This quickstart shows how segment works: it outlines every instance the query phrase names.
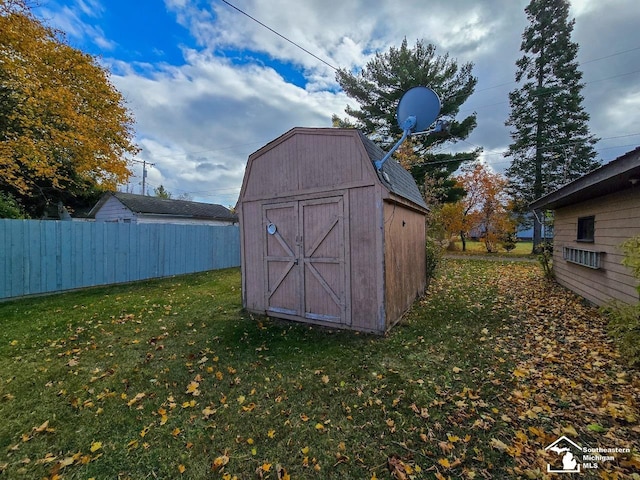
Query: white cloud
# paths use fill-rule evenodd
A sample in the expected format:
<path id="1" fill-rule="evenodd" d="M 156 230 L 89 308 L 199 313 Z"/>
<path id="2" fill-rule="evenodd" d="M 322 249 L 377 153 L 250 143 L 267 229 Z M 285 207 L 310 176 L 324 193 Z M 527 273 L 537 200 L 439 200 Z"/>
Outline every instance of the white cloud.
<path id="1" fill-rule="evenodd" d="M 194 192 L 194 198 L 226 204 L 234 203 L 248 155 L 294 126 L 330 126 L 331 114 L 344 115 L 344 107 L 351 102 L 338 88 L 333 69 L 222 2 L 210 0 L 165 0 L 165 6 L 197 42 L 197 48 L 183 49 L 184 62 L 180 65 L 158 64 L 154 58 L 143 59 L 149 63 L 126 63 L 119 59 L 105 59 L 114 72 L 113 82 L 123 93 L 136 117 L 138 140 L 143 149 L 139 157 L 156 164 L 149 171 L 149 185 L 162 184 L 173 193 Z M 295 2 L 291 0 L 230 0 L 246 12 L 335 67 L 361 69 L 376 52 L 384 52 L 406 38 L 411 46 L 418 38 L 436 44 L 439 54 L 447 53 L 459 62 L 473 62 L 478 84 L 476 92 L 462 108 L 461 114 L 478 113 L 478 126 L 469 139 L 451 148 L 464 151 L 479 146 L 484 147 L 483 159 L 499 172 L 508 165 L 501 154 L 509 143 L 509 131 L 503 124 L 509 113 L 507 94 L 514 86 L 515 61 L 520 55 L 521 36 L 527 22 L 524 10 L 529 0 L 444 0 L 395 2 L 390 0 L 326 0 L 322 2 Z M 638 106 L 637 74 L 622 75 L 637 69 L 640 59 L 636 32 L 640 16 L 635 0 L 612 0 L 608 2 L 573 0 L 571 15 L 577 17 L 573 40 L 580 44 L 579 61 L 584 63 L 584 105 L 590 114 L 593 134 L 604 137 L 640 132 L 640 110 Z M 78 0 L 74 8 L 62 7 L 49 11 L 54 23 L 72 36 L 92 38 L 110 47 L 97 21 L 84 23 L 79 13 L 109 8 L 95 0 Z M 304 78 L 304 86 L 293 85 L 266 64 L 270 59 L 295 69 Z M 221 57 L 221 52 L 242 56 L 241 60 Z M 606 149 L 601 152 L 609 160 L 615 151 Z M 629 49 L 630 53 L 614 55 Z"/>

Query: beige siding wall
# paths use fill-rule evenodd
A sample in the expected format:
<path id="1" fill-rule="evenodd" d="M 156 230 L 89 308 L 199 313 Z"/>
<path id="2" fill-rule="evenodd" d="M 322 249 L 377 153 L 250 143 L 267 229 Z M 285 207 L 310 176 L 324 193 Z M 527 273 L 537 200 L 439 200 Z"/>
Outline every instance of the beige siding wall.
<path id="1" fill-rule="evenodd" d="M 385 308 L 388 327 L 394 324 L 412 304 L 417 297 L 423 293 L 426 285 L 425 216 L 420 213 L 402 206 L 391 203 L 385 203 L 384 208 L 385 236 L 384 240 L 385 276 Z"/>
<path id="2" fill-rule="evenodd" d="M 624 240 L 640 234 L 640 190 L 634 189 L 612 194 L 556 210 L 554 226 L 554 270 L 558 282 L 600 306 L 613 298 L 629 303 L 638 303 L 637 282 L 630 270 L 621 264 L 623 256 L 619 246 Z M 567 262 L 562 257 L 563 246 L 578 248 L 586 250 L 604 252 L 602 268 L 597 270 Z M 595 216 L 595 243 L 576 242 L 578 217 Z"/>

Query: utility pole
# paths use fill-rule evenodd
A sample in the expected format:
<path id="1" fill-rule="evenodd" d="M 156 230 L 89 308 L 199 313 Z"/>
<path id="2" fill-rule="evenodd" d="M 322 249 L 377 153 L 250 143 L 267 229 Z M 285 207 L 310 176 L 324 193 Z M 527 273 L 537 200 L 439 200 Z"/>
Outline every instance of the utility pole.
<path id="1" fill-rule="evenodd" d="M 145 186 L 147 173 L 146 166 L 146 160 L 143 160 L 143 166 L 142 185 L 142 195 L 145 195 Z"/>
<path id="2" fill-rule="evenodd" d="M 141 160 L 131 160 L 132 162 L 137 163 L 142 163 L 143 167 L 142 184 L 142 195 L 146 195 L 146 185 L 147 169 L 147 165 L 151 167 L 155 165 L 155 163 L 150 163 L 145 160 L 139 161 Z"/>

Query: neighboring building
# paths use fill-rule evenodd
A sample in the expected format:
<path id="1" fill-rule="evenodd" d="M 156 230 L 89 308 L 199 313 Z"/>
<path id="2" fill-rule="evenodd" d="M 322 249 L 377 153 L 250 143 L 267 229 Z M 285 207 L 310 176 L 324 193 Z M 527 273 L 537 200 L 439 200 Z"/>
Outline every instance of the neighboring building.
<path id="1" fill-rule="evenodd" d="M 520 224 L 517 228 L 516 234 L 516 238 L 520 241 L 533 241 L 533 227 L 527 225 L 527 224 Z M 543 225 L 542 239 L 553 240 L 553 225 Z M 532 214 L 528 220 L 529 225 L 533 222 Z"/>
<path id="2" fill-rule="evenodd" d="M 613 298 L 631 304 L 638 303 L 637 279 L 633 277 L 631 270 L 621 264 L 624 257 L 619 245 L 629 238 L 640 235 L 640 147 L 627 153 L 532 203 L 530 208 L 538 210 L 555 210 L 553 267 L 557 281 L 596 304 L 600 306 Z"/>
<path id="3" fill-rule="evenodd" d="M 294 128 L 249 156 L 238 204 L 241 234 L 242 284 L 243 304 L 249 311 L 316 324 L 379 333 L 383 333 L 396 323 L 426 287 L 425 216 L 427 208 L 412 176 L 394 160 L 386 161 L 380 173 L 373 164 L 386 154 L 358 130 L 331 128 Z"/>
<path id="4" fill-rule="evenodd" d="M 232 225 L 238 222 L 237 216 L 228 209 L 221 205 L 170 199 L 119 192 L 109 192 L 104 195 L 92 209 L 89 216 L 97 221 L 108 222 L 133 223 L 161 223 L 184 224 L 220 225 Z"/>

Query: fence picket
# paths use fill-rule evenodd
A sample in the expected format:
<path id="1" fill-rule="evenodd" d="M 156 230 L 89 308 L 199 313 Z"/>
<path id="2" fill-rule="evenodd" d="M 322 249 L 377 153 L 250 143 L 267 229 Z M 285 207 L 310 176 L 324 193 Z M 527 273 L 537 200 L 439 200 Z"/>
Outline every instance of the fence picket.
<path id="1" fill-rule="evenodd" d="M 113 223 L 0 219 L 0 299 L 103 285 L 231 267 L 240 265 L 239 230 L 237 226 L 186 225 L 172 224 L 121 224 Z"/>

